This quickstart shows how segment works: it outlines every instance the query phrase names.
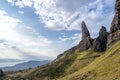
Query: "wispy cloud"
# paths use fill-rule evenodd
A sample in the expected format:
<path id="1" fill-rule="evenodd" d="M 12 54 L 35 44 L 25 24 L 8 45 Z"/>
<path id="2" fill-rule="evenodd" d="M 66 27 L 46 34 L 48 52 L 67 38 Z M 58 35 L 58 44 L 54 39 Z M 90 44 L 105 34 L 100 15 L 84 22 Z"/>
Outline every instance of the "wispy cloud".
<path id="1" fill-rule="evenodd" d="M 69 37 L 67 36 L 63 33 L 61 33 L 62 37 L 59 37 L 59 40 L 63 42 L 69 41 L 73 41 L 75 43 L 72 43 L 76 45 L 80 42 L 81 38 L 82 40 L 81 33 L 76 33 L 72 36 Z"/>

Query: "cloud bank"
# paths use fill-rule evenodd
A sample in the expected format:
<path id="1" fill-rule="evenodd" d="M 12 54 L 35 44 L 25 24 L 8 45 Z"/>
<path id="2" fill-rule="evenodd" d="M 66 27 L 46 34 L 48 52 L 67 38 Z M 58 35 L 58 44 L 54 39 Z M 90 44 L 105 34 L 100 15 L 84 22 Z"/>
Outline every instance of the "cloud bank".
<path id="1" fill-rule="evenodd" d="M 35 12 L 39 17 L 40 18 L 40 22 L 44 23 L 46 27 L 52 30 L 80 30 L 80 25 L 82 20 L 85 20 L 89 25 L 89 29 L 90 29 L 92 33 L 96 33 L 96 29 L 97 31 L 102 25 L 106 25 L 104 26 L 109 27 L 110 23 L 114 13 L 113 8 L 114 5 L 113 5 L 115 1 L 113 0 L 74 0 L 76 1 L 72 0 L 15 0 L 17 1 L 12 0 L 8 0 L 8 2 L 13 4 L 14 5 L 20 7 L 18 8 L 23 8 L 27 6 L 28 7 L 34 8 Z M 94 29 L 94 30 L 92 29 L 93 27 Z M 107 15 L 107 19 L 106 17 Z"/>
<path id="2" fill-rule="evenodd" d="M 0 26 L 1 24 L 0 29 L 0 59 L 18 59 L 20 60 L 29 59 L 27 60 L 32 59 L 32 56 L 40 57 L 42 60 L 42 56 L 49 58 L 57 57 L 56 56 L 56 55 L 54 51 L 54 50 L 49 49 L 49 48 L 45 50 L 45 49 L 40 50 L 40 49 L 48 46 L 53 42 L 47 38 L 43 36 L 37 32 L 32 28 L 24 25 L 23 22 L 18 19 L 8 16 L 6 12 L 2 10 L 0 10 Z M 49 51 L 54 54 L 50 54 L 53 56 L 49 56 L 47 55 L 48 51 Z M 35 59 L 34 57 L 33 59 Z"/>

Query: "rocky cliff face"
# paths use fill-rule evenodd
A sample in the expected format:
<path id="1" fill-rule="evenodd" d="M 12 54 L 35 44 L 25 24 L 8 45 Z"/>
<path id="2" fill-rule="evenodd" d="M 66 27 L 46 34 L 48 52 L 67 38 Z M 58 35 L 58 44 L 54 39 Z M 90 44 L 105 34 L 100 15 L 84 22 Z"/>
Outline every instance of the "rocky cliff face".
<path id="1" fill-rule="evenodd" d="M 107 48 L 109 48 L 112 44 L 113 43 L 118 40 L 120 40 L 120 0 L 116 0 L 115 9 L 115 14 L 113 20 L 111 24 L 111 26 L 108 38 Z"/>
<path id="2" fill-rule="evenodd" d="M 120 0 L 117 0 L 115 6 L 115 15 L 111 24 L 110 33 L 113 33 L 117 31 L 118 30 L 120 30 Z"/>

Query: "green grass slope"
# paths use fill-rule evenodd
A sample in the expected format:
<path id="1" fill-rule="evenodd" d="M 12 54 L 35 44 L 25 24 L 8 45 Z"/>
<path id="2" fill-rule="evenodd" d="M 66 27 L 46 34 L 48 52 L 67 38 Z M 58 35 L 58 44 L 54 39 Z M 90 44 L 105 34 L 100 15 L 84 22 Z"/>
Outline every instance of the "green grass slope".
<path id="1" fill-rule="evenodd" d="M 103 54 L 104 53 L 95 52 L 95 51 L 91 49 L 81 52 L 79 52 L 76 48 L 75 51 L 73 53 L 69 53 L 72 51 L 67 51 L 63 54 L 61 55 L 51 63 L 43 66 L 32 69 L 25 70 L 11 73 L 7 75 L 7 76 L 13 80 L 21 80 L 21 78 L 24 78 L 30 80 L 120 80 L 120 41 L 118 41 L 109 49 Z"/>
<path id="2" fill-rule="evenodd" d="M 70 54 L 69 51 L 65 52 L 64 54 L 60 56 L 55 60 L 51 63 L 47 65 L 40 67 L 25 71 L 21 71 L 23 72 L 21 74 L 20 72 L 18 76 L 32 80 L 49 80 L 47 79 L 51 80 L 61 78 L 76 72 L 77 71 L 83 68 L 88 65 L 101 55 L 100 53 L 96 52 L 95 52 L 91 49 L 83 52 L 79 52 L 76 48 L 75 52 Z"/>
<path id="3" fill-rule="evenodd" d="M 74 73 L 72 74 L 59 79 L 57 80 L 120 80 L 120 41 L 116 43 L 108 50 L 101 56 L 94 60 L 92 63 L 85 67 L 81 69 L 80 69 Z"/>

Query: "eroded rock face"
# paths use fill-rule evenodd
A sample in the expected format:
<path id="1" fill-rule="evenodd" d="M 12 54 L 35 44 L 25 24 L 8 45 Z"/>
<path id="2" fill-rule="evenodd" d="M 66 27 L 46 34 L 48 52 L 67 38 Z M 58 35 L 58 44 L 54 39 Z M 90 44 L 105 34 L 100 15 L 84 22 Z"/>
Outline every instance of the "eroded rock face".
<path id="1" fill-rule="evenodd" d="M 89 37 L 86 38 L 80 41 L 79 45 L 78 48 L 79 46 L 79 51 L 83 51 L 88 49 L 92 47 L 93 43 L 93 39 L 92 39 Z"/>
<path id="2" fill-rule="evenodd" d="M 110 32 L 108 38 L 107 48 L 110 48 L 113 43 L 119 40 L 120 40 L 120 0 L 116 0 L 115 9 L 115 15 L 113 20 L 111 24 Z"/>
<path id="3" fill-rule="evenodd" d="M 99 32 L 99 36 L 94 40 L 93 45 L 94 50 L 97 51 L 102 52 L 106 50 L 107 46 L 107 41 L 108 33 L 105 27 L 103 25 Z"/>
<path id="4" fill-rule="evenodd" d="M 110 33 L 113 33 L 117 31 L 118 30 L 120 30 L 120 0 L 116 0 L 115 9 L 115 15 L 111 24 Z"/>
<path id="5" fill-rule="evenodd" d="M 81 26 L 82 34 L 82 39 L 79 44 L 78 47 L 79 51 L 83 51 L 89 49 L 91 46 L 92 48 L 93 43 L 93 39 L 91 39 L 90 34 L 84 21 L 83 21 Z"/>

